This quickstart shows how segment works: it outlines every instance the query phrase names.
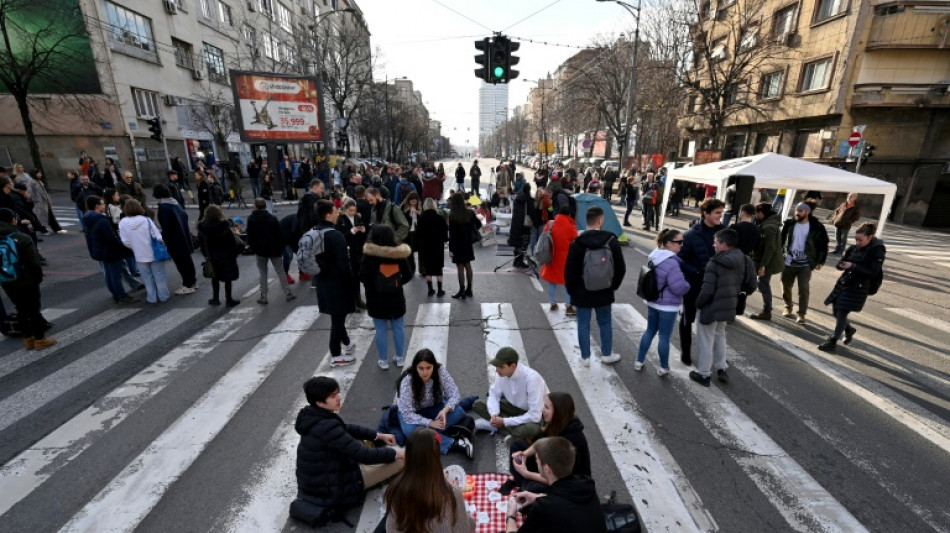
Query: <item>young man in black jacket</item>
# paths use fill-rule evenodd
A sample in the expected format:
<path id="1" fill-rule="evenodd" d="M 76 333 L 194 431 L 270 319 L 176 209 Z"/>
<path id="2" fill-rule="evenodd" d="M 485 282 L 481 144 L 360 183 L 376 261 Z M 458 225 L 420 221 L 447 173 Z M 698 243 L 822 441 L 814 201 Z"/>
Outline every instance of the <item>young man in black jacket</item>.
<path id="1" fill-rule="evenodd" d="M 296 474 L 299 496 L 317 500 L 322 504 L 331 507 L 345 508 L 357 505 L 363 501 L 365 491 L 395 475 L 404 468 L 404 453 L 402 449 L 386 447 L 375 448 L 364 445 L 362 441 L 381 441 L 390 446 L 396 445 L 396 438 L 390 434 L 381 434 L 369 428 L 353 424 L 346 424 L 338 414 L 342 401 L 338 382 L 331 377 L 319 376 L 308 379 L 303 386 L 308 405 L 301 409 L 296 419 L 295 430 L 302 437 L 297 448 Z"/>
<path id="2" fill-rule="evenodd" d="M 593 479 L 588 476 L 572 475 L 575 453 L 575 449 L 568 440 L 562 437 L 549 437 L 538 440 L 534 445 L 539 472 L 549 486 L 545 495 L 525 491 L 513 493 L 508 501 L 505 531 L 522 533 L 565 532 L 606 533 L 606 522 Z M 518 529 L 516 514 L 519 505 L 529 508 L 522 526 Z"/>
<path id="3" fill-rule="evenodd" d="M 0 208 L 0 239 L 4 240 L 12 236 L 21 267 L 17 279 L 5 282 L 2 286 L 7 295 L 16 307 L 24 338 L 24 347 L 28 350 L 41 350 L 54 345 L 56 341 L 50 338 L 45 338 L 46 323 L 41 314 L 41 298 L 39 286 L 43 279 L 43 273 L 38 252 L 31 238 L 17 229 L 17 215 L 9 208 Z"/>
<path id="4" fill-rule="evenodd" d="M 715 255 L 714 236 L 719 230 L 724 229 L 721 223 L 725 208 L 725 204 L 721 200 L 710 198 L 703 201 L 700 206 L 701 219 L 683 234 L 684 243 L 678 255 L 682 261 L 681 268 L 686 279 L 690 286 L 690 290 L 684 298 L 679 330 L 681 349 L 681 362 L 688 367 L 692 365 L 691 349 L 692 341 L 692 327 L 697 313 L 696 300 L 701 288 L 706 264 Z"/>
<path id="5" fill-rule="evenodd" d="M 254 200 L 255 209 L 248 217 L 247 230 L 247 244 L 256 256 L 257 265 L 260 283 L 260 296 L 256 303 L 263 304 L 268 304 L 268 261 L 272 265 L 285 296 L 286 301 L 293 301 L 297 296 L 291 292 L 287 280 L 287 274 L 283 268 L 282 259 L 285 244 L 278 219 L 267 210 L 266 201 L 260 198 Z"/>

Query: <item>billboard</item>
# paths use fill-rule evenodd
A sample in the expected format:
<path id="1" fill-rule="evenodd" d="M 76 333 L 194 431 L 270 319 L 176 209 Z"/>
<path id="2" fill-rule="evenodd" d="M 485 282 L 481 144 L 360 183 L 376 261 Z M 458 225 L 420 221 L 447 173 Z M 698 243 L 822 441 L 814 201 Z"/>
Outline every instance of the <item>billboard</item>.
<path id="1" fill-rule="evenodd" d="M 243 142 L 317 142 L 323 140 L 323 133 L 320 127 L 320 106 L 315 78 L 267 73 L 230 71 L 231 81 L 238 118 L 238 129 Z"/>

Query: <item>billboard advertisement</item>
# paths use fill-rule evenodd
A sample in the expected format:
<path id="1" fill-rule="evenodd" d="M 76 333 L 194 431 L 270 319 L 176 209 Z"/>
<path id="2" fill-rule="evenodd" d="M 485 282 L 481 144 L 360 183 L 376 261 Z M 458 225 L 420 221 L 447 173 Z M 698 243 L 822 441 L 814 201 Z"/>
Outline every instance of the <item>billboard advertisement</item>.
<path id="1" fill-rule="evenodd" d="M 231 71 L 231 85 L 233 89 L 241 139 L 245 142 L 316 142 L 324 140 L 319 118 L 320 108 L 315 78 L 266 73 Z"/>

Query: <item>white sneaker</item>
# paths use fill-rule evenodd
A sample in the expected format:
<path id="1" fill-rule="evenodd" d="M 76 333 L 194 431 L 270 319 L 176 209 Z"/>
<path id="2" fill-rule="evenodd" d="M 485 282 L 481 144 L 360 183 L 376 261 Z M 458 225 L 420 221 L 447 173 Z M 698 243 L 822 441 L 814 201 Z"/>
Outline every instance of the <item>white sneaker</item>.
<path id="1" fill-rule="evenodd" d="M 616 353 L 609 354 L 611 355 L 601 357 L 601 364 L 613 364 L 621 360 L 621 355 Z"/>
<path id="2" fill-rule="evenodd" d="M 582 366 L 587 367 L 591 366 L 590 365 L 590 358 L 581 358 L 581 362 Z"/>
<path id="3" fill-rule="evenodd" d="M 661 377 L 665 377 L 670 374 L 670 370 L 667 368 L 663 368 L 661 367 L 657 369 L 657 375 Z"/>
<path id="4" fill-rule="evenodd" d="M 390 365 L 389 364 L 388 360 L 378 360 L 377 362 L 379 367 L 384 370 L 388 370 Z"/>
<path id="5" fill-rule="evenodd" d="M 475 429 L 477 430 L 493 432 L 495 429 L 490 423 L 489 421 L 481 418 L 475 418 Z"/>
<path id="6" fill-rule="evenodd" d="M 180 295 L 190 294 L 196 292 L 196 289 L 191 287 L 183 286 L 181 287 L 175 291 L 175 294 Z"/>
<path id="7" fill-rule="evenodd" d="M 404 358 L 398 358 L 398 356 L 395 360 L 395 365 L 400 368 L 401 368 L 404 366 L 405 360 Z"/>
<path id="8" fill-rule="evenodd" d="M 355 363 L 355 357 L 350 357 L 343 355 L 336 357 L 331 359 L 331 366 L 333 367 L 349 365 Z"/>
<path id="9" fill-rule="evenodd" d="M 637 361 L 634 366 L 634 370 L 639 372 L 640 371 L 643 369 L 644 363 L 639 361 Z"/>
<path id="10" fill-rule="evenodd" d="M 351 341 L 350 344 L 346 345 L 343 346 L 343 351 L 347 356 L 351 356 L 355 351 L 356 350 L 356 346 L 355 342 Z"/>

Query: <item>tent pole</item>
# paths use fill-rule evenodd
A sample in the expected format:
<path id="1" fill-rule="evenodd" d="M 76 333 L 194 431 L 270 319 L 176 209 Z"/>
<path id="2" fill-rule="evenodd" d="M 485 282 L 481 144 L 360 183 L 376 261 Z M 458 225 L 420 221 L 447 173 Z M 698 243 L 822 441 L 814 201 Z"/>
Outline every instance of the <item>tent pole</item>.
<path id="1" fill-rule="evenodd" d="M 790 210 L 792 209 L 792 204 L 794 203 L 794 199 L 797 194 L 797 189 L 786 189 L 786 193 L 785 198 L 783 203 L 781 219 L 783 221 L 788 219 Z"/>
<path id="2" fill-rule="evenodd" d="M 891 208 L 896 191 L 894 191 L 884 194 L 884 203 L 882 207 L 880 216 L 876 232 L 876 237 L 881 237 L 889 214 L 890 214 Z"/>
<path id="3" fill-rule="evenodd" d="M 657 228 L 658 233 L 664 226 L 665 218 L 672 187 L 674 181 L 671 176 L 667 175 L 665 184 L 663 188 L 663 195 L 662 202 L 660 206 L 661 209 L 659 221 Z"/>

